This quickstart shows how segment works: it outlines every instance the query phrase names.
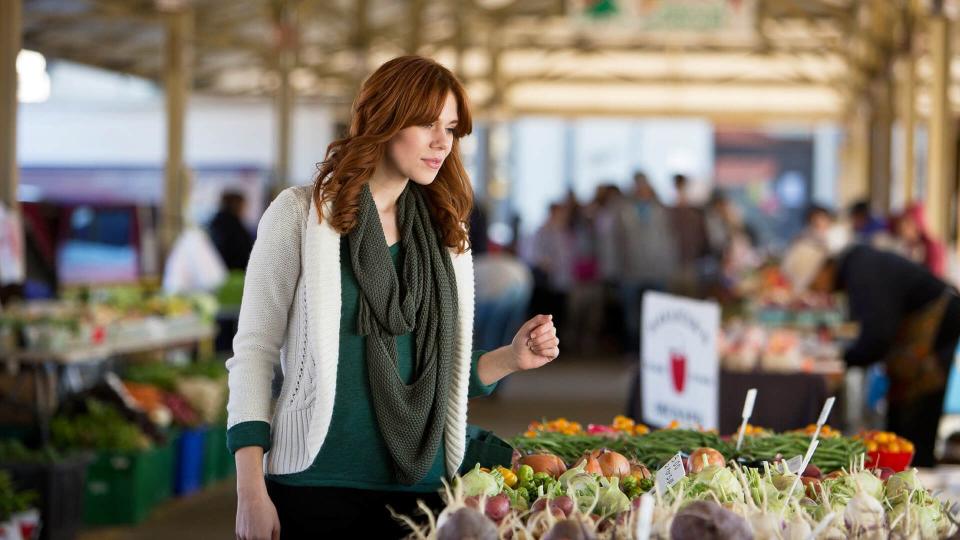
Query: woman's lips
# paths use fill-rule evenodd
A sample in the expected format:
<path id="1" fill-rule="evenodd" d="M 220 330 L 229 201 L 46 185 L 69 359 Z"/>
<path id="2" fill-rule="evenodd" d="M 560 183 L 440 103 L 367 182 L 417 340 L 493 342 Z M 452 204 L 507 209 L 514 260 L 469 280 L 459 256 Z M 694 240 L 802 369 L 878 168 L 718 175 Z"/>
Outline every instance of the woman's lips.
<path id="1" fill-rule="evenodd" d="M 421 161 L 424 161 L 427 165 L 429 167 L 435 170 L 437 170 L 441 167 L 442 163 L 442 159 L 424 159 Z"/>

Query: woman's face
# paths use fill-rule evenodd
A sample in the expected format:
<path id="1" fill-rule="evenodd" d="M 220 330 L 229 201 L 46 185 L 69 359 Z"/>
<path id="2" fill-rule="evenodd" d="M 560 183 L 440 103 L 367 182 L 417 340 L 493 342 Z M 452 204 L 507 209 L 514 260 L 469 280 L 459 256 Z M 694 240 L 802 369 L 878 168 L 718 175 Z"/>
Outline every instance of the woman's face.
<path id="1" fill-rule="evenodd" d="M 903 217 L 897 221 L 897 233 L 899 237 L 907 241 L 915 241 L 919 239 L 919 232 L 914 222 L 907 217 Z"/>
<path id="2" fill-rule="evenodd" d="M 391 174 L 412 180 L 421 185 L 428 185 L 433 182 L 444 161 L 451 151 L 454 139 L 454 129 L 458 123 L 457 102 L 452 92 L 448 93 L 439 118 L 429 125 L 407 127 L 401 130 L 388 142 L 385 165 Z"/>

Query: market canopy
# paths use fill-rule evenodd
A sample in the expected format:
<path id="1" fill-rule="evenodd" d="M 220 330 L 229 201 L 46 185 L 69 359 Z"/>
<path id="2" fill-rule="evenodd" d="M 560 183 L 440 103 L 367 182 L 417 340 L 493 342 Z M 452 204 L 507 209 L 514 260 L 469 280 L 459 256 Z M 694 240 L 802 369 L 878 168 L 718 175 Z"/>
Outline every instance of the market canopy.
<path id="1" fill-rule="evenodd" d="M 164 68 L 165 15 L 171 11 L 192 10 L 193 40 L 192 86 L 195 91 L 223 95 L 271 95 L 278 89 L 284 53 L 291 54 L 290 83 L 299 96 L 340 105 L 348 103 L 363 76 L 387 58 L 410 52 L 429 55 L 454 68 L 468 83 L 472 98 L 485 109 L 512 113 L 698 115 L 714 118 L 839 118 L 876 77 L 889 73 L 891 60 L 915 33 L 919 15 L 929 8 L 908 0 L 603 0 L 132 0 L 24 0 L 24 47 L 58 58 L 161 81 Z M 921 111 L 924 99 L 922 89 L 930 71 L 921 58 L 918 67 Z"/>

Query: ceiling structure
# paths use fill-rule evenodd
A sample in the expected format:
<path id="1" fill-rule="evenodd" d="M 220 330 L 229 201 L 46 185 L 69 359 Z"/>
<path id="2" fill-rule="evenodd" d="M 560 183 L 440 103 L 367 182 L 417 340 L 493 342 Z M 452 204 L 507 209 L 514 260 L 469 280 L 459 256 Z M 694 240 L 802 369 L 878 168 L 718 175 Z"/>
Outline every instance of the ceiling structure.
<path id="1" fill-rule="evenodd" d="M 732 27 L 690 31 L 668 27 L 643 27 L 640 17 L 583 16 L 582 5 L 612 3 L 581 0 L 24 0 L 24 46 L 48 56 L 160 81 L 164 74 L 165 12 L 185 8 L 192 11 L 193 91 L 221 95 L 270 96 L 279 88 L 284 56 L 289 57 L 289 82 L 298 96 L 341 106 L 349 103 L 363 77 L 384 60 L 409 52 L 429 55 L 455 69 L 466 83 L 472 99 L 488 114 L 540 114 L 695 115 L 719 119 L 839 119 L 879 80 L 893 77 L 894 60 L 912 43 L 917 59 L 918 102 L 923 110 L 925 86 L 930 77 L 922 36 L 923 14 L 932 7 L 921 0 L 725 0 L 743 15 Z M 636 0 L 618 3 L 640 10 L 684 0 Z"/>

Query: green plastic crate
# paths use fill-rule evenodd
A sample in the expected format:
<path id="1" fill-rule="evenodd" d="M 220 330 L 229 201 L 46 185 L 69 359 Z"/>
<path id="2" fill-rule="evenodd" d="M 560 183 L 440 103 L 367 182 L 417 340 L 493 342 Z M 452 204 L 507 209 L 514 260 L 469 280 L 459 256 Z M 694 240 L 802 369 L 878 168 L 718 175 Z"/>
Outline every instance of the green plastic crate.
<path id="1" fill-rule="evenodd" d="M 214 425 L 207 431 L 204 449 L 204 455 L 202 477 L 201 479 L 204 486 L 209 485 L 220 479 L 220 475 L 221 462 L 229 453 L 226 446 L 225 426 L 219 425 Z"/>
<path id="2" fill-rule="evenodd" d="M 88 469 L 84 498 L 84 524 L 93 525 L 136 524 L 145 519 L 156 504 L 170 496 L 173 472 L 172 446 L 168 444 L 139 452 L 100 452 Z"/>
<path id="3" fill-rule="evenodd" d="M 234 455 L 227 447 L 226 425 L 224 425 L 217 429 L 220 438 L 217 442 L 216 447 L 220 453 L 217 462 L 217 479 L 223 479 L 236 475 L 236 464 Z"/>

